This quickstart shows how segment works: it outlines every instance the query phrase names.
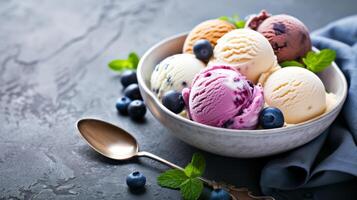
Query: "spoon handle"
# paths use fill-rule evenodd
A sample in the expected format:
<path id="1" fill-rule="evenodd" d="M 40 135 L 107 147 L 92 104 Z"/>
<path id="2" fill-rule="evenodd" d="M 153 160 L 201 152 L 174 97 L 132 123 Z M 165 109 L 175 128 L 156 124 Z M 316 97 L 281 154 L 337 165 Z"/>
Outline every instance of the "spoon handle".
<path id="1" fill-rule="evenodd" d="M 143 157 L 147 157 L 162 163 L 168 166 L 176 169 L 183 170 L 183 168 L 172 163 L 164 159 L 149 152 L 141 151 L 137 153 L 137 156 Z"/>
<path id="2" fill-rule="evenodd" d="M 149 152 L 141 151 L 136 154 L 136 155 L 140 157 L 147 157 L 162 163 L 168 166 L 176 169 L 184 171 L 182 170 L 185 170 L 181 167 L 166 160 Z M 212 186 L 212 182 L 202 177 L 199 177 L 199 179 L 203 181 L 206 184 L 210 186 Z"/>

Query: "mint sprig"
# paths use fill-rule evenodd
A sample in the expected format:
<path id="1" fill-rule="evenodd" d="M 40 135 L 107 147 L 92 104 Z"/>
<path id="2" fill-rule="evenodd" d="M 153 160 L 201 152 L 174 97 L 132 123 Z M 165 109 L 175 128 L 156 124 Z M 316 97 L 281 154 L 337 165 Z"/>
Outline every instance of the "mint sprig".
<path id="1" fill-rule="evenodd" d="M 303 61 L 307 68 L 308 69 L 313 72 L 317 73 L 322 71 L 326 68 L 331 65 L 331 63 L 335 60 L 336 56 L 336 52 L 334 50 L 328 49 L 324 49 L 319 52 L 315 52 L 311 51 L 309 52 L 308 53 L 304 59 L 303 57 Z"/>
<path id="2" fill-rule="evenodd" d="M 283 67 L 296 66 L 303 67 L 315 73 L 321 72 L 331 65 L 331 64 L 336 58 L 336 53 L 334 50 L 330 49 L 323 49 L 319 52 L 309 51 L 303 59 L 302 57 L 302 62 L 297 61 L 295 60 L 289 61 L 285 61 L 279 64 Z"/>
<path id="3" fill-rule="evenodd" d="M 198 177 L 204 173 L 205 167 L 205 159 L 201 154 L 195 153 L 192 158 L 191 162 L 185 167 L 183 171 L 176 169 L 172 169 L 165 172 L 159 175 L 157 179 L 158 184 L 162 187 L 165 187 L 173 189 L 180 189 L 182 196 L 185 200 L 197 200 L 202 192 L 203 188 L 203 183 Z"/>
<path id="4" fill-rule="evenodd" d="M 245 21 L 240 19 L 239 15 L 233 15 L 232 17 L 224 16 L 219 17 L 218 19 L 226 21 L 231 23 L 236 26 L 237 29 L 244 28 L 245 26 L 246 21 L 245 23 Z"/>
<path id="5" fill-rule="evenodd" d="M 128 56 L 128 58 L 126 59 L 118 59 L 114 60 L 109 63 L 108 64 L 109 68 L 113 70 L 113 71 L 117 71 L 120 72 L 124 70 L 131 69 L 136 69 L 138 65 L 140 59 L 138 55 L 134 52 L 131 52 Z"/>

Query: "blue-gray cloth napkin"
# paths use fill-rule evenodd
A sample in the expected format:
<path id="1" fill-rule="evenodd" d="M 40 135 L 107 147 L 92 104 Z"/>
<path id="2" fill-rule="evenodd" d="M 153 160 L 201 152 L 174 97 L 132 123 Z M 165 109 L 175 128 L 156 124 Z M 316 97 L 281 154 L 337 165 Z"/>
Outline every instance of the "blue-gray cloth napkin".
<path id="1" fill-rule="evenodd" d="M 312 35 L 313 45 L 320 49 L 327 48 L 334 49 L 337 53 L 336 62 L 346 77 L 348 84 L 348 94 L 347 99 L 341 112 L 333 124 L 321 135 L 309 143 L 303 146 L 283 154 L 273 157 L 266 165 L 262 171 L 260 183 L 263 194 L 276 196 L 276 199 L 300 199 L 304 198 L 309 199 L 357 199 L 357 15 L 336 21 L 321 29 L 316 31 Z"/>

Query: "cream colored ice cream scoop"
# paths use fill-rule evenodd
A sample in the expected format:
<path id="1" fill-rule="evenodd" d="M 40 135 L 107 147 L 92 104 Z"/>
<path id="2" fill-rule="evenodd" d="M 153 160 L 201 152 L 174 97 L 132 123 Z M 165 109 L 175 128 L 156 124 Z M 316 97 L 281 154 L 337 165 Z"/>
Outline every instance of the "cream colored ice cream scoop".
<path id="1" fill-rule="evenodd" d="M 159 63 L 155 68 L 151 76 L 151 87 L 152 91 L 156 94 L 159 99 L 161 99 L 165 92 L 171 90 L 175 90 L 180 92 L 183 88 L 190 86 L 192 81 L 194 77 L 199 71 L 205 67 L 205 64 L 199 60 L 192 54 L 177 54 L 172 56 L 168 57 Z"/>
<path id="2" fill-rule="evenodd" d="M 216 19 L 212 19 L 214 20 L 208 20 L 201 23 L 194 27 L 188 35 L 185 41 L 183 48 L 183 52 L 186 53 L 193 53 L 193 47 L 196 41 L 201 39 L 205 39 L 209 41 L 213 47 L 216 45 L 218 39 L 228 32 L 235 29 L 234 25 L 228 22 L 222 20 Z"/>
<path id="3" fill-rule="evenodd" d="M 264 36 L 257 32 L 249 29 L 236 29 L 226 34 L 218 40 L 217 44 L 214 49 L 214 55 L 213 59 L 209 62 L 208 66 L 219 65 L 223 65 L 235 67 L 237 69 L 245 76 L 254 83 L 261 82 L 259 79 L 262 76 L 264 80 L 268 75 L 280 68 L 277 62 L 277 59 L 271 46 L 268 40 Z"/>
<path id="4" fill-rule="evenodd" d="M 264 86 L 264 96 L 266 103 L 270 106 L 277 107 L 283 112 L 286 123 L 293 124 L 304 122 L 321 114 L 326 110 L 326 94 L 324 85 L 317 75 L 304 68 L 298 67 L 285 67 L 275 72 L 269 76 Z"/>

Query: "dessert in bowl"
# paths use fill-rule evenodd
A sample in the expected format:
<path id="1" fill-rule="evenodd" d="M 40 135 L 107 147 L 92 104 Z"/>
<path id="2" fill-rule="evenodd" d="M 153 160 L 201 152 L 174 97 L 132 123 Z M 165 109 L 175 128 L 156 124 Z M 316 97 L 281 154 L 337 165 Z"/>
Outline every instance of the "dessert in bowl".
<path id="1" fill-rule="evenodd" d="M 140 61 L 137 72 L 139 85 L 143 98 L 152 114 L 178 138 L 191 145 L 206 151 L 225 156 L 236 157 L 257 157 L 271 155 L 289 150 L 304 144 L 310 141 L 322 133 L 333 121 L 337 116 L 343 105 L 347 92 L 347 84 L 344 76 L 335 63 L 316 75 L 304 68 L 292 67 L 281 67 L 278 63 L 277 53 L 281 48 L 274 49 L 272 43 L 257 31 L 245 29 L 234 29 L 222 34 L 218 40 L 214 42 L 214 53 L 209 60 L 201 59 L 202 63 L 193 57 L 193 53 L 181 54 L 186 49 L 194 51 L 194 47 L 186 47 L 196 42 L 187 42 L 186 38 L 198 39 L 184 33 L 171 37 L 160 42 L 146 52 Z M 258 122 L 263 109 L 268 106 L 278 107 L 284 114 L 285 122 L 282 128 L 262 129 Z M 176 114 L 162 104 L 163 94 L 173 89 L 182 93 L 187 111 Z M 264 53 L 256 52 L 251 52 L 241 44 L 253 43 L 255 49 L 264 49 Z M 289 84 L 292 88 L 281 93 L 277 91 Z M 288 73 L 297 74 L 303 78 L 290 77 Z M 301 106 L 306 107 L 306 112 L 301 111 Z M 283 102 L 288 102 L 288 106 L 281 106 Z M 281 60 L 287 56 L 284 52 Z M 263 40 L 263 42 L 253 42 L 257 40 Z M 219 76 L 223 81 L 217 81 Z M 301 101 L 307 101 L 305 106 Z M 312 84 L 306 86 L 305 82 Z M 231 97 L 232 102 L 228 101 Z M 213 81 L 214 85 L 210 86 Z"/>

